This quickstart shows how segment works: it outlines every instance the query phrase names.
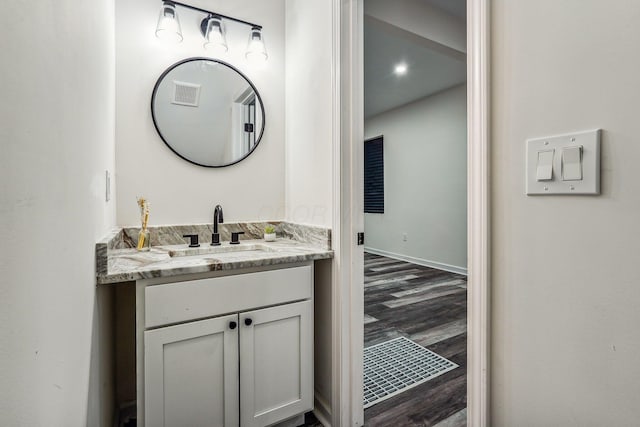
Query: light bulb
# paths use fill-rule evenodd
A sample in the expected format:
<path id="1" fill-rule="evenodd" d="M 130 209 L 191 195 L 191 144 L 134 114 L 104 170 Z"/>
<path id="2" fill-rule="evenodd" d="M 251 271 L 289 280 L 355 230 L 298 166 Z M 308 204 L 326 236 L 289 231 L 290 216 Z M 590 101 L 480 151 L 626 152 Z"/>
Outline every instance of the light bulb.
<path id="1" fill-rule="evenodd" d="M 397 64 L 394 69 L 394 73 L 397 75 L 403 75 L 407 73 L 408 68 L 406 64 L 404 63 L 399 63 L 401 64 Z"/>
<path id="2" fill-rule="evenodd" d="M 261 29 L 257 27 L 253 27 L 250 32 L 249 40 L 245 56 L 249 61 L 257 63 L 262 63 L 266 61 L 268 57 L 266 50 L 261 32 Z"/>
<path id="3" fill-rule="evenodd" d="M 183 41 L 179 20 L 175 9 L 175 5 L 171 2 L 164 2 L 161 9 L 156 31 L 156 36 L 161 39 L 167 41 L 177 43 Z"/>
<path id="4" fill-rule="evenodd" d="M 206 49 L 216 54 L 225 54 L 228 50 L 225 34 L 221 18 L 217 16 L 212 16 L 208 18 L 204 47 Z"/>

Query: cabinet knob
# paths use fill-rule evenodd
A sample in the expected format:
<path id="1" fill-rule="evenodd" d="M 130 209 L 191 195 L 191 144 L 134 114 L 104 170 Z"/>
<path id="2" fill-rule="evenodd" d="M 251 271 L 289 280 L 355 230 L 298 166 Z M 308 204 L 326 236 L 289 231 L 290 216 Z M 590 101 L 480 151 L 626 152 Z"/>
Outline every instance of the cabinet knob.
<path id="1" fill-rule="evenodd" d="M 231 321 L 229 324 L 229 328 L 232 330 L 236 328 L 237 324 L 235 321 Z"/>
<path id="2" fill-rule="evenodd" d="M 246 326 L 250 326 L 252 323 L 252 319 L 250 318 L 245 318 L 244 322 Z"/>

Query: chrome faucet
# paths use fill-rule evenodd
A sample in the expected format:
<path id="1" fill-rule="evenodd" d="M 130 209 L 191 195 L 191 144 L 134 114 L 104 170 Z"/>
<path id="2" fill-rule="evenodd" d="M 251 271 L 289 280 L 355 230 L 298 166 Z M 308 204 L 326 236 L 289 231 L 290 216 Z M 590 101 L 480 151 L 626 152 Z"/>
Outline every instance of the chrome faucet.
<path id="1" fill-rule="evenodd" d="M 224 222 L 223 217 L 223 211 L 221 205 L 216 205 L 214 209 L 213 220 L 213 228 L 212 241 L 211 246 L 216 246 L 220 245 L 220 236 L 218 232 L 218 224 Z"/>

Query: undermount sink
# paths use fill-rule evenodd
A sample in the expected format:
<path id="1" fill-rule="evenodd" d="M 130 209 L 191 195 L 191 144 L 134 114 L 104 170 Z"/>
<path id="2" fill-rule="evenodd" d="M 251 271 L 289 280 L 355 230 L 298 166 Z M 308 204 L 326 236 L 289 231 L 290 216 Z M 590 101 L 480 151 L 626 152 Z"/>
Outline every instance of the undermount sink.
<path id="1" fill-rule="evenodd" d="M 245 244 L 241 243 L 236 245 L 212 246 L 206 245 L 194 248 L 188 247 L 169 250 L 169 254 L 171 257 L 194 256 L 199 255 L 236 253 L 245 252 L 275 252 L 274 249 L 262 244 Z"/>

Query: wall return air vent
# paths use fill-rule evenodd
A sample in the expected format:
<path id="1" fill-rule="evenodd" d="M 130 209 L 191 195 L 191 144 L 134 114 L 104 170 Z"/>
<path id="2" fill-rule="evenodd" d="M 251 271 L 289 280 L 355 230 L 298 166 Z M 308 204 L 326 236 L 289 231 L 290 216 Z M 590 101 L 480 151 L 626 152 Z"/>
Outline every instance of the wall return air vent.
<path id="1" fill-rule="evenodd" d="M 201 85 L 177 81 L 174 81 L 174 89 L 172 103 L 185 106 L 198 107 L 199 101 L 200 89 Z"/>

